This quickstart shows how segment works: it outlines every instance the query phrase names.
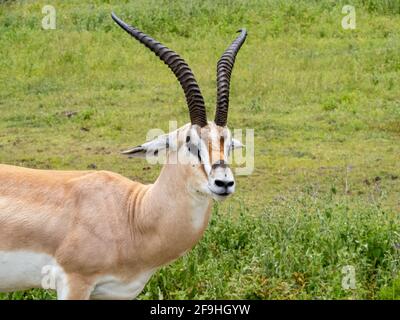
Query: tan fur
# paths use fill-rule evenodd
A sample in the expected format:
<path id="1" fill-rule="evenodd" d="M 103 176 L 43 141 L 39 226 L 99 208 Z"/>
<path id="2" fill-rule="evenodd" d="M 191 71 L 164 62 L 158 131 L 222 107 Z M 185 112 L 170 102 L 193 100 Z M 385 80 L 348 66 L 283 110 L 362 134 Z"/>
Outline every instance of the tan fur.
<path id="1" fill-rule="evenodd" d="M 69 290 L 67 299 L 88 299 L 97 279 L 103 275 L 112 275 L 127 282 L 131 281 L 140 274 L 173 261 L 195 245 L 201 237 L 208 223 L 212 204 L 211 197 L 194 191 L 191 187 L 204 182 L 207 178 L 202 165 L 165 164 L 156 182 L 151 185 L 144 185 L 130 180 L 118 174 L 106 171 L 62 171 L 36 170 L 0 164 L 0 251 L 28 250 L 51 255 L 64 270 L 67 275 Z M 198 229 L 194 228 L 192 220 L 192 211 L 204 206 L 204 220 Z M 210 138 L 210 156 L 223 157 L 213 146 L 220 144 L 220 136 L 216 139 Z"/>

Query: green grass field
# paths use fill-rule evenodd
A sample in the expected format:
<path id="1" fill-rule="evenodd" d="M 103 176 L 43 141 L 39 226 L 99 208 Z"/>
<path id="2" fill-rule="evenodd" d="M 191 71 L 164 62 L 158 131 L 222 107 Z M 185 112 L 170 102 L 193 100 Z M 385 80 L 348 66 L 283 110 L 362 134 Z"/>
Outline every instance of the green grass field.
<path id="1" fill-rule="evenodd" d="M 318 1 L 288 0 L 124 1 L 9 1 L 0 1 L 0 162 L 34 168 L 69 169 L 84 170 L 91 168 L 114 171 L 146 183 L 154 182 L 160 170 L 160 166 L 150 166 L 143 160 L 129 160 L 119 154 L 119 150 L 144 142 L 148 129 L 156 127 L 168 130 L 168 121 L 176 119 L 179 126 L 189 121 L 183 93 L 173 75 L 157 58 L 116 26 L 110 18 L 111 10 L 180 53 L 192 67 L 206 100 L 209 117 L 214 111 L 216 90 L 215 73 L 217 60 L 242 26 L 248 29 L 249 37 L 238 56 L 233 74 L 229 123 L 230 128 L 255 128 L 255 170 L 251 176 L 237 176 L 237 192 L 230 200 L 214 206 L 213 217 L 205 236 L 192 252 L 156 273 L 139 299 L 400 299 L 400 19 L 400 0 Z M 0 295 L 0 299 L 55 299 L 54 292 L 39 290 Z M 42 6 L 52 4 L 57 9 L 57 30 L 42 30 Z M 356 8 L 356 30 L 344 30 L 341 25 L 342 8 L 347 3 Z M 356 289 L 342 288 L 343 266 L 355 267 Z"/>

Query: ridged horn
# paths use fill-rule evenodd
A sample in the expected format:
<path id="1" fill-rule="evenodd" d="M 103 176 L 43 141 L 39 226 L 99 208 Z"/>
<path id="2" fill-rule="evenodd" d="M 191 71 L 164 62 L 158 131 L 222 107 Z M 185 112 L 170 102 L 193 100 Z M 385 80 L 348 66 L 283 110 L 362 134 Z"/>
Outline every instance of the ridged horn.
<path id="1" fill-rule="evenodd" d="M 204 100 L 199 87 L 193 73 L 186 62 L 175 52 L 150 37 L 135 27 L 129 25 L 116 16 L 115 13 L 112 13 L 112 19 L 123 29 L 137 40 L 143 44 L 157 55 L 171 70 L 173 72 L 180 83 L 185 95 L 190 115 L 191 123 L 203 127 L 207 125 L 207 120 Z"/>
<path id="2" fill-rule="evenodd" d="M 247 32 L 244 28 L 239 30 L 240 34 L 232 43 L 227 49 L 221 57 L 218 62 L 217 67 L 217 99 L 215 119 L 215 123 L 220 126 L 225 126 L 227 122 L 229 103 L 230 79 L 236 56 L 247 36 Z"/>

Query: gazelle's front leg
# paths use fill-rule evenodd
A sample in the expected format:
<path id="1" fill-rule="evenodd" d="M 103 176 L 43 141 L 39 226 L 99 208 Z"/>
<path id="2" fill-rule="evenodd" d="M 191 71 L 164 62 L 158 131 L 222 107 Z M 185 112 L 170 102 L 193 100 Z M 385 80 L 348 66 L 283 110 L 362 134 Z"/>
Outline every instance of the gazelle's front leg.
<path id="1" fill-rule="evenodd" d="M 63 277 L 57 281 L 57 300 L 89 300 L 92 291 L 94 286 L 92 281 L 78 274 L 68 274 Z"/>

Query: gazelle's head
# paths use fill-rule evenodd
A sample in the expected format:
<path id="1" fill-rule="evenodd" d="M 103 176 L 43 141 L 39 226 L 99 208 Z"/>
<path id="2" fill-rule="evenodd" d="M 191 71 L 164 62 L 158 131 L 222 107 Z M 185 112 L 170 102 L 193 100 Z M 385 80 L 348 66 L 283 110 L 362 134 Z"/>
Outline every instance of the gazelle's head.
<path id="1" fill-rule="evenodd" d="M 233 148 L 242 147 L 241 143 L 233 138 L 227 126 L 227 120 L 229 101 L 230 78 L 237 53 L 246 39 L 247 33 L 245 29 L 240 29 L 240 34 L 232 43 L 221 57 L 217 65 L 217 100 L 216 113 L 214 121 L 207 121 L 206 111 L 203 97 L 193 73 L 185 61 L 176 53 L 137 29 L 125 23 L 113 13 L 112 17 L 118 25 L 156 54 L 174 73 L 181 85 L 185 94 L 191 122 L 184 126 L 168 134 L 159 136 L 155 139 L 123 152 L 132 157 L 157 156 L 165 152 L 167 163 L 176 163 L 183 166 L 188 178 L 188 187 L 197 192 L 208 195 L 217 200 L 224 199 L 235 191 L 235 180 L 231 169 L 228 164 L 228 158 Z"/>

